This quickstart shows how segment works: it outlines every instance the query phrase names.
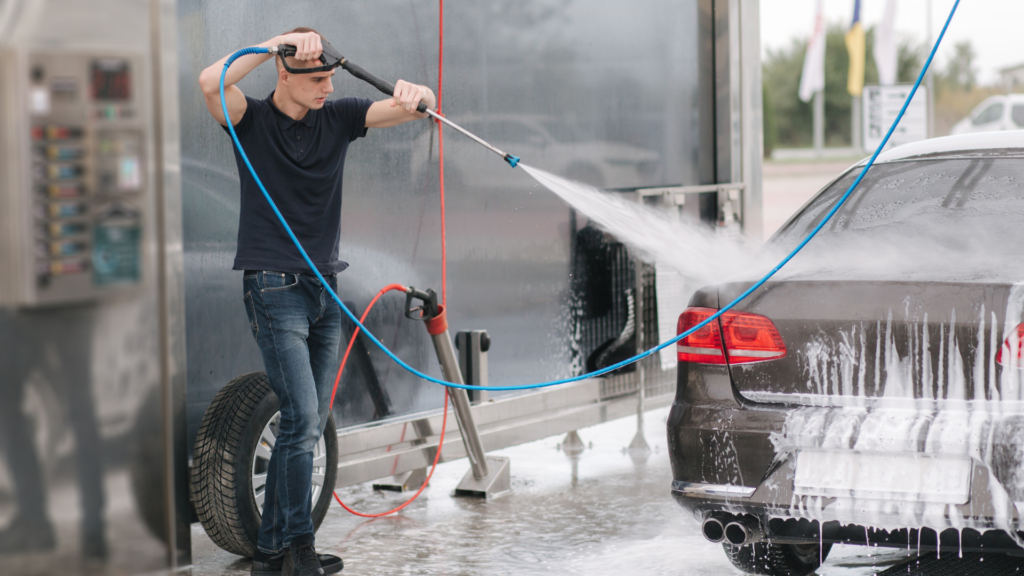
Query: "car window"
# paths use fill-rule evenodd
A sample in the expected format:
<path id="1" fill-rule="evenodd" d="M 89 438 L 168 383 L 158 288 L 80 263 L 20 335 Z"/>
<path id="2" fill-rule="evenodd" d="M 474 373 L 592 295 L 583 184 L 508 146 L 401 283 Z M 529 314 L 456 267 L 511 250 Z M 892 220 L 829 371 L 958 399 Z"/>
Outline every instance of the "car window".
<path id="1" fill-rule="evenodd" d="M 1014 123 L 1019 127 L 1024 128 L 1024 104 L 1017 104 L 1012 107 L 1011 114 Z"/>
<path id="2" fill-rule="evenodd" d="M 1018 254 L 1024 241 L 1024 158 L 1005 158 L 979 157 L 967 158 L 901 161 L 874 166 L 829 223 L 819 232 L 819 238 L 831 238 L 835 243 L 853 245 L 881 239 L 900 248 L 913 245 L 930 250 L 938 246 L 955 251 L 977 250 L 979 241 L 986 239 L 984 253 Z M 817 195 L 786 227 L 773 237 L 773 244 L 789 249 L 802 239 L 820 222 L 859 175 L 861 168 L 855 168 Z"/>
<path id="3" fill-rule="evenodd" d="M 976 126 L 992 123 L 1001 119 L 1003 114 L 1004 106 L 1001 102 L 990 106 L 985 109 L 972 120 L 972 124 Z"/>

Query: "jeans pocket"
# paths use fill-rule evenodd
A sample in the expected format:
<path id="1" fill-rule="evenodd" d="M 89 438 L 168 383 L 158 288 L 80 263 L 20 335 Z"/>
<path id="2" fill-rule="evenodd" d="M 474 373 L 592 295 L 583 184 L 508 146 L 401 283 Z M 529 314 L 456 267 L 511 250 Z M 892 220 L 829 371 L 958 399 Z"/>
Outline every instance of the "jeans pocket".
<path id="1" fill-rule="evenodd" d="M 244 295 L 243 302 L 244 300 L 247 315 L 250 322 L 250 327 L 255 337 L 258 336 L 259 328 L 257 318 L 255 311 L 252 293 L 251 290 Z"/>
<path id="2" fill-rule="evenodd" d="M 298 285 L 298 275 L 290 273 L 268 272 L 263 272 L 263 291 L 277 291 L 290 289 Z"/>

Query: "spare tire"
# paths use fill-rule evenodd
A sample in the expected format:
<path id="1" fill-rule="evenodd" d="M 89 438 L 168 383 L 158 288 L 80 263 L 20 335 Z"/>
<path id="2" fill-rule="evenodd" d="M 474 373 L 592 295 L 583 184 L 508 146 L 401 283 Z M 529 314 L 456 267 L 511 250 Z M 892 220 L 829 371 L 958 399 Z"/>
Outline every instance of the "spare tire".
<path id="1" fill-rule="evenodd" d="M 194 448 L 190 479 L 193 504 L 200 521 L 210 539 L 224 550 L 243 556 L 252 556 L 255 549 L 262 513 L 264 483 L 271 450 L 275 441 L 280 414 L 278 398 L 270 387 L 265 372 L 256 372 L 237 377 L 220 390 L 206 411 L 200 424 Z M 320 526 L 328 510 L 336 480 L 338 460 L 337 434 L 333 416 L 330 416 L 322 436 L 315 449 L 313 466 L 312 517 L 315 530 Z"/>

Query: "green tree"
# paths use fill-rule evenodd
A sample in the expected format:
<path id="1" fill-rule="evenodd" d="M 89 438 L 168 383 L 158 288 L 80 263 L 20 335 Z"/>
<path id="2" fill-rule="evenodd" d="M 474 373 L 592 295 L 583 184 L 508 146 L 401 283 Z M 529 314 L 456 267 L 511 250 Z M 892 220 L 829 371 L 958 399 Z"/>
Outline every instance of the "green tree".
<path id="1" fill-rule="evenodd" d="M 936 74 L 936 91 L 951 90 L 966 92 L 972 91 L 977 83 L 977 69 L 974 63 L 977 55 L 969 39 L 955 44 L 953 48 L 954 54 L 947 63 L 945 69 Z"/>
<path id="2" fill-rule="evenodd" d="M 934 115 L 935 136 L 947 135 L 955 124 L 968 115 L 978 105 L 989 96 L 1002 92 L 997 86 L 979 86 L 977 80 L 976 53 L 970 40 L 957 43 L 953 47 L 953 54 L 942 69 L 934 72 L 935 76 Z"/>
<path id="3" fill-rule="evenodd" d="M 811 102 L 804 103 L 797 97 L 808 38 L 796 38 L 788 46 L 775 50 L 769 49 L 763 64 L 763 81 L 766 94 L 764 118 L 773 117 L 776 139 L 773 143 L 780 147 L 808 147 L 813 142 L 813 114 Z M 852 123 L 851 112 L 852 101 L 847 89 L 849 58 L 845 43 L 846 25 L 834 23 L 828 26 L 826 34 L 825 69 L 825 126 L 826 146 L 845 146 L 850 144 Z M 919 46 L 905 40 L 898 48 L 898 82 L 911 82 L 916 79 L 924 60 L 924 50 Z M 874 28 L 869 28 L 866 35 L 865 84 L 878 83 L 877 67 L 872 56 L 874 40 Z M 767 109 L 770 102 L 772 109 Z"/>

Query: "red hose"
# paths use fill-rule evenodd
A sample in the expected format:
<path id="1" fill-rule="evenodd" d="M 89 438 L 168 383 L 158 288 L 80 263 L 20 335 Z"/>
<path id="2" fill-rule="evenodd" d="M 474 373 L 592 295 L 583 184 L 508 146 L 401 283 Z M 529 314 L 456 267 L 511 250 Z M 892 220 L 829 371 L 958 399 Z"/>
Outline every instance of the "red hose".
<path id="1" fill-rule="evenodd" d="M 442 305 L 446 307 L 446 233 L 444 171 L 444 156 L 443 123 L 437 120 L 439 148 L 439 176 L 440 198 L 441 240 L 442 267 L 441 294 Z M 439 0 L 439 49 L 438 72 L 437 113 L 442 115 L 443 73 L 443 19 L 444 7 L 443 0 Z"/>
<path id="2" fill-rule="evenodd" d="M 437 450 L 430 470 L 423 484 L 412 497 L 399 506 L 386 512 L 372 514 L 357 512 L 343 503 L 335 491 L 334 498 L 344 509 L 354 515 L 366 518 L 377 518 L 395 513 L 405 508 L 418 498 L 429 483 L 439 461 L 446 429 L 449 392 L 446 387 L 444 400 L 442 425 Z M 442 269 L 441 288 L 442 305 L 446 306 L 446 226 L 445 207 L 443 124 L 438 121 L 439 161 L 440 214 L 441 226 L 441 265 Z M 443 70 L 443 24 L 444 2 L 439 0 L 439 45 L 437 107 L 436 112 L 441 115 Z M 357 327 L 352 336 L 341 361 L 332 392 L 330 406 L 332 410 L 341 376 L 352 348 L 361 330 Z M 406 287 L 398 284 L 390 284 L 380 290 L 368 305 L 359 322 L 364 323 L 371 309 L 382 295 L 393 290 L 407 292 Z"/>
<path id="3" fill-rule="evenodd" d="M 438 463 L 443 444 L 447 420 L 448 392 L 447 387 L 445 393 L 442 424 L 438 447 L 429 473 L 424 483 L 411 498 L 399 506 L 386 512 L 371 514 L 359 512 L 351 508 L 341 501 L 339 496 L 334 491 L 334 498 L 345 510 L 360 517 L 373 518 L 385 516 L 399 511 L 411 504 L 419 496 L 429 483 Z M 342 360 L 338 371 L 332 392 L 330 405 L 332 409 L 341 376 L 354 343 L 360 332 L 360 328 L 357 327 L 352 336 Z M 397 284 L 390 284 L 379 291 L 369 304 L 360 319 L 360 323 L 364 323 L 370 311 L 381 296 L 390 291 L 399 291 L 406 292 L 407 290 L 404 286 Z"/>

